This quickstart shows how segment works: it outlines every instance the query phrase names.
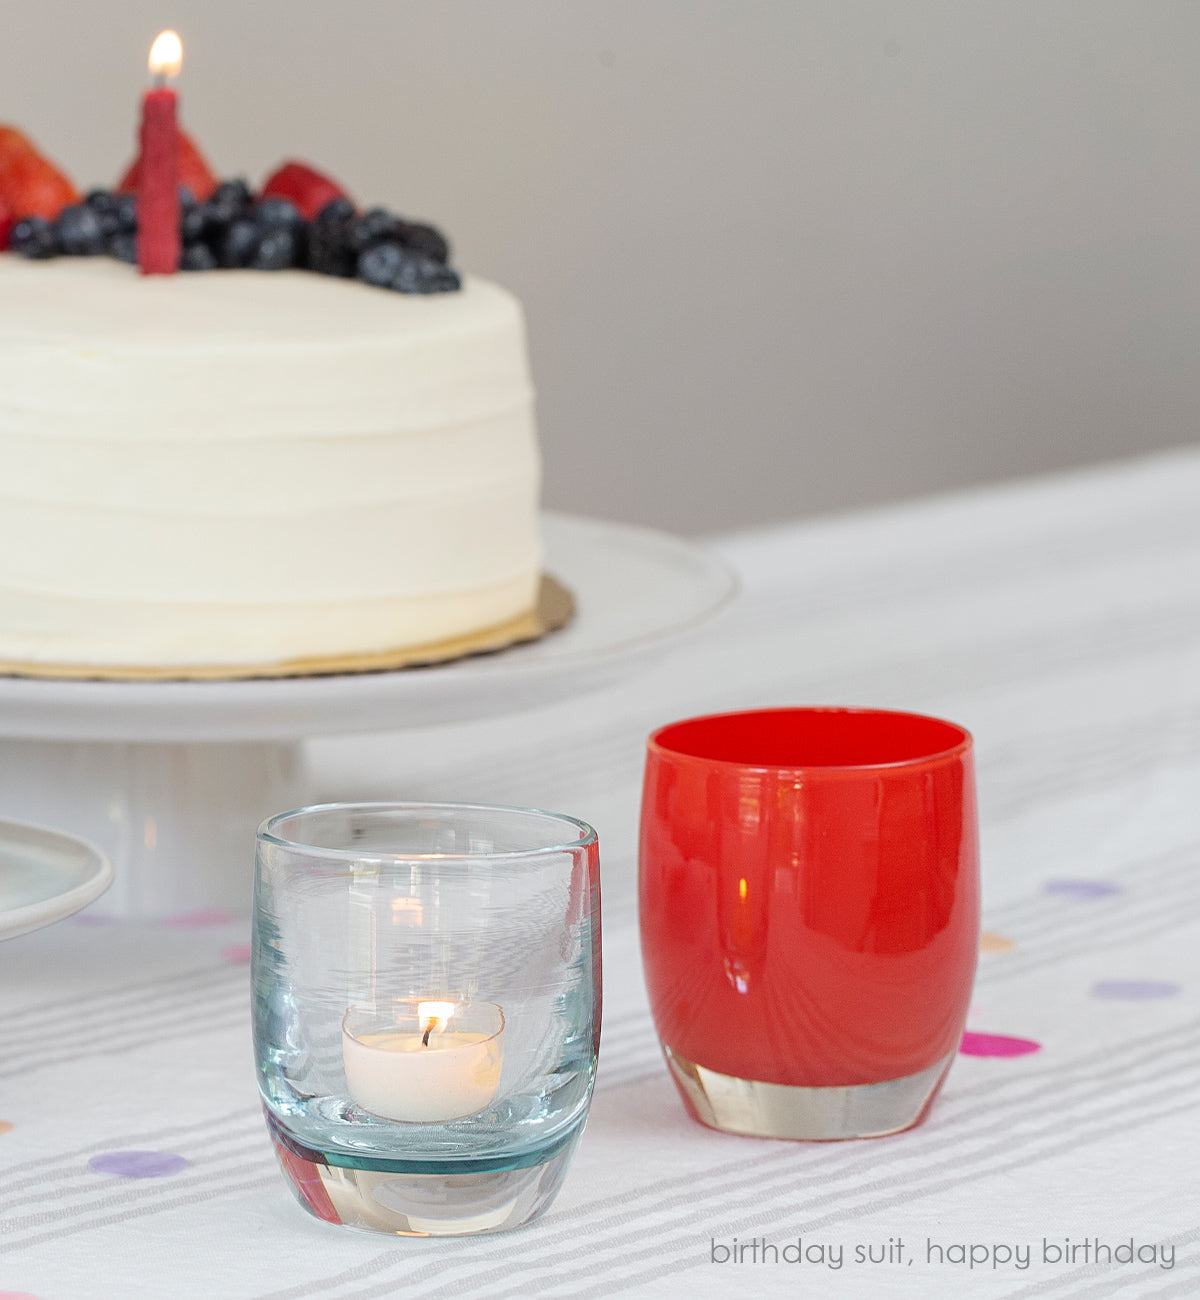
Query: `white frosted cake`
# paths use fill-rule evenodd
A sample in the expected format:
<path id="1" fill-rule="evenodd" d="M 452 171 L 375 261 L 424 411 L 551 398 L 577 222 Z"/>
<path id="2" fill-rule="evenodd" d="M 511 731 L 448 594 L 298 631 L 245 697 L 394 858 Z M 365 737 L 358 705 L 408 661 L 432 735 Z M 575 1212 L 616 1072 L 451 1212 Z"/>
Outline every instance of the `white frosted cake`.
<path id="1" fill-rule="evenodd" d="M 485 280 L 467 278 L 459 292 L 409 296 L 307 271 L 235 271 L 150 277 L 103 257 L 38 262 L 0 257 L 0 662 L 149 667 L 263 664 L 381 652 L 439 641 L 503 623 L 533 607 L 541 560 L 537 523 L 540 471 L 522 311 L 512 295 Z"/>

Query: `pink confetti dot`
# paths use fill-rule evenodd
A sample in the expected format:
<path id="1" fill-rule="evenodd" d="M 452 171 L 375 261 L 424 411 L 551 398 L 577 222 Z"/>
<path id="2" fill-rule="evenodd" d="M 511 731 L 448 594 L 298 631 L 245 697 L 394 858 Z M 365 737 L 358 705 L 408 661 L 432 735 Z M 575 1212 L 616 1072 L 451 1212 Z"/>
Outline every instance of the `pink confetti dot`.
<path id="1" fill-rule="evenodd" d="M 187 1159 L 174 1153 L 147 1151 L 117 1151 L 94 1156 L 88 1162 L 88 1166 L 93 1172 L 130 1178 L 148 1178 L 168 1176 L 180 1172 L 190 1164 Z"/>
<path id="2" fill-rule="evenodd" d="M 964 1055 L 980 1057 L 1014 1057 L 1026 1055 L 1040 1050 L 1042 1045 L 1033 1040 L 1010 1036 L 966 1031 L 963 1036 L 959 1051 Z"/>
<path id="3" fill-rule="evenodd" d="M 0 1291 L 0 1300 L 38 1300 L 38 1298 L 31 1293 L 26 1292 L 4 1291 Z"/>
<path id="4" fill-rule="evenodd" d="M 1106 999 L 1123 1000 L 1149 1000 L 1174 997 L 1181 992 L 1181 986 L 1177 983 L 1165 981 L 1133 980 L 1109 980 L 1095 983 L 1091 989 L 1093 996 Z"/>
<path id="5" fill-rule="evenodd" d="M 164 919 L 161 924 L 170 928 L 198 928 L 228 924 L 238 919 L 231 913 L 220 908 L 208 908 L 175 915 Z"/>
<path id="6" fill-rule="evenodd" d="M 248 943 L 229 945 L 221 951 L 222 959 L 231 964 L 248 964 L 251 959 L 251 947 Z"/>

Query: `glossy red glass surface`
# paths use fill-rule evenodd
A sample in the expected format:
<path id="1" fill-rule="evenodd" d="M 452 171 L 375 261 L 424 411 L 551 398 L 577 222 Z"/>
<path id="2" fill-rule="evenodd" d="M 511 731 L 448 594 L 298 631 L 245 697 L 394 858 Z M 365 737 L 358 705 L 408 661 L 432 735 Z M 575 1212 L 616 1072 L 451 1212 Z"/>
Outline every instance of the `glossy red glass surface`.
<path id="1" fill-rule="evenodd" d="M 971 737 L 957 725 L 913 714 L 849 709 L 779 709 L 693 719 L 661 728 L 648 741 L 640 838 L 640 913 L 644 969 L 658 1035 L 674 1053 L 720 1074 L 771 1083 L 812 1087 L 872 1084 L 918 1073 L 954 1053 L 964 1027 L 978 951 L 979 915 L 977 821 Z"/>

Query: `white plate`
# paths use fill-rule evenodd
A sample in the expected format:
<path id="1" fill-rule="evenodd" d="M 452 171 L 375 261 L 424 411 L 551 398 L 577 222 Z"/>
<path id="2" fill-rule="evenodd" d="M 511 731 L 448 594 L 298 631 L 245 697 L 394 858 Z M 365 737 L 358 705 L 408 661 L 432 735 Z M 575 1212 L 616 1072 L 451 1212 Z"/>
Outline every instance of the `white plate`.
<path id="1" fill-rule="evenodd" d="M 549 513 L 543 517 L 547 569 L 565 584 L 576 597 L 577 613 L 570 626 L 536 643 L 444 665 L 387 672 L 289 679 L 218 682 L 98 682 L 0 678 L 0 736 L 57 740 L 192 741 L 292 739 L 312 735 L 398 729 L 479 718 L 544 704 L 614 682 L 641 662 L 662 654 L 677 637 L 706 621 L 733 598 L 737 581 L 722 561 L 699 545 L 651 529 Z"/>
<path id="2" fill-rule="evenodd" d="M 89 842 L 64 833 L 19 822 L 0 820 L 0 940 L 24 934 L 69 916 L 95 900 L 107 889 L 113 878 L 113 868 L 107 857 Z"/>

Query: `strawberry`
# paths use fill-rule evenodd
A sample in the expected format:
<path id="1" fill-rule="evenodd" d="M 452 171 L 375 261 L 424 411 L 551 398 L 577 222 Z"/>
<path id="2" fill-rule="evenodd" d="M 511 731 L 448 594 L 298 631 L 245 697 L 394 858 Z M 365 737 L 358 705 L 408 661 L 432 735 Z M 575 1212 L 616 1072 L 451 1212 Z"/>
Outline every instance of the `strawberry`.
<path id="1" fill-rule="evenodd" d="M 306 220 L 312 221 L 322 209 L 335 199 L 348 197 L 344 189 L 335 181 L 306 164 L 289 160 L 282 164 L 270 175 L 262 187 L 261 196 L 285 198 L 294 204 Z"/>
<path id="2" fill-rule="evenodd" d="M 207 200 L 217 186 L 217 179 L 203 154 L 185 131 L 179 128 L 179 183 L 189 189 L 199 203 Z M 140 155 L 129 166 L 115 188 L 117 193 L 136 192 L 139 186 L 140 170 Z"/>
<path id="3" fill-rule="evenodd" d="M 67 177 L 47 159 L 40 155 L 28 139 L 13 128 L 0 126 L 0 205 L 8 210 L 10 220 L 35 215 L 50 219 L 56 218 L 62 208 L 79 200 L 80 195 Z M 6 231 L 0 247 L 8 237 Z"/>

